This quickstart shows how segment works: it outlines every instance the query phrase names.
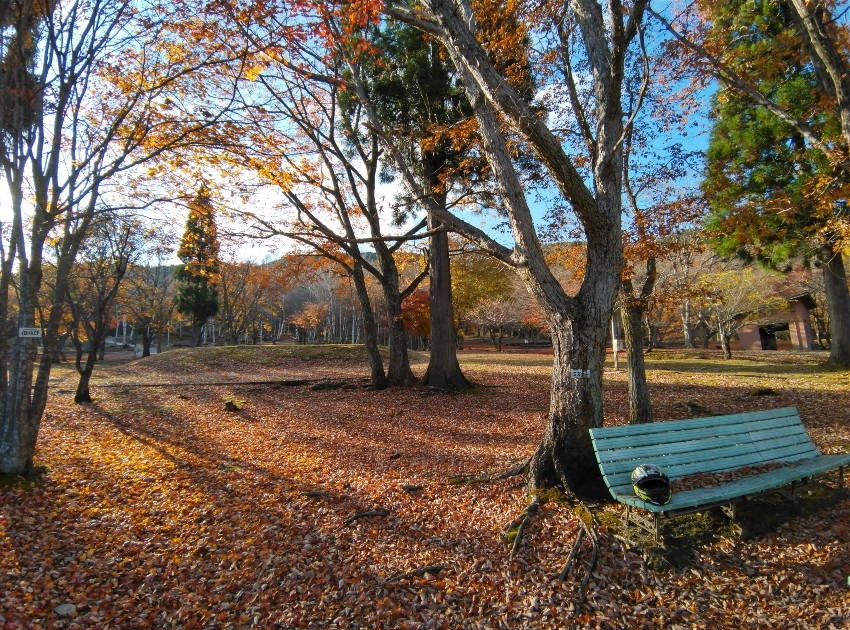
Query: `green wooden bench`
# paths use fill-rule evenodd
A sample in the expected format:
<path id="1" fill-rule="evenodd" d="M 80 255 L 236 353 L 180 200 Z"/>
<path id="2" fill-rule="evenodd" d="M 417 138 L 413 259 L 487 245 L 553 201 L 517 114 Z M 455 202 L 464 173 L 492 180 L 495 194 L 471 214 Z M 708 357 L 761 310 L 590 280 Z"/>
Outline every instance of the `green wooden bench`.
<path id="1" fill-rule="evenodd" d="M 632 521 L 648 529 L 660 540 L 660 519 L 721 506 L 730 508 L 734 519 L 735 503 L 759 494 L 791 490 L 798 484 L 808 482 L 813 476 L 837 470 L 839 487 L 843 489 L 843 469 L 850 464 L 850 454 L 823 455 L 814 444 L 805 429 L 795 407 L 789 407 L 756 412 L 636 425 L 594 428 L 590 431 L 597 459 L 604 479 L 614 499 L 626 505 L 626 526 Z M 630 477 L 634 468 L 643 463 L 657 464 L 674 482 L 674 492 L 670 502 L 661 506 L 648 503 L 634 495 Z M 782 467 L 713 486 L 676 492 L 675 479 L 698 473 L 713 474 L 772 462 L 783 462 Z M 653 514 L 649 523 L 638 514 L 632 514 L 632 507 L 642 508 Z"/>

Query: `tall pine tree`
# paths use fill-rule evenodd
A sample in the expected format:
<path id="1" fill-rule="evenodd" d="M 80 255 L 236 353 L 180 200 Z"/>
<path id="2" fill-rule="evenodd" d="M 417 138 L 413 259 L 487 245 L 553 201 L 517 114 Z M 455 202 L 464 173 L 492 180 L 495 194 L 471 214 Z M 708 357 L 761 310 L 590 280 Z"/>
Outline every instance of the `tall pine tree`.
<path id="1" fill-rule="evenodd" d="M 466 147 L 461 148 L 440 131 L 469 117 L 468 107 L 463 111 L 464 99 L 462 91 L 455 87 L 450 71 L 443 62 L 439 45 L 411 27 L 389 22 L 375 39 L 384 56 L 372 71 L 370 96 L 385 125 L 393 129 L 397 138 L 401 138 L 410 164 L 415 167 L 424 192 L 443 208 L 448 203 L 453 171 L 463 159 Z M 456 334 L 452 302 L 448 234 L 443 231 L 432 234 L 429 239 L 430 327 L 431 355 L 422 384 L 440 389 L 463 389 L 470 386 L 459 365 L 456 352 Z M 438 220 L 429 212 L 428 226 L 432 232 L 442 227 Z"/>
<path id="2" fill-rule="evenodd" d="M 757 106 L 746 96 L 724 87 L 716 94 L 713 112 L 715 123 L 711 133 L 704 190 L 711 209 L 708 223 L 715 235 L 714 244 L 719 253 L 737 256 L 781 269 L 799 261 L 823 268 L 833 332 L 830 362 L 840 365 L 850 365 L 850 305 L 841 244 L 830 226 L 846 192 L 846 178 L 835 171 L 826 155 L 808 145 L 800 133 L 763 107 Z M 750 76 L 758 79 L 759 89 L 797 117 L 805 119 L 825 135 L 840 133 L 835 113 L 823 105 L 828 101 L 819 86 L 813 67 L 799 54 L 797 27 L 785 2 L 737 0 L 716 5 L 714 27 L 738 53 L 738 62 L 749 68 Z"/>
<path id="3" fill-rule="evenodd" d="M 179 312 L 191 318 L 193 347 L 199 344 L 201 329 L 208 319 L 218 313 L 219 306 L 217 286 L 219 273 L 219 245 L 214 213 L 208 188 L 202 183 L 194 200 L 190 205 L 185 230 L 177 253 L 183 264 L 175 272 L 178 287 L 175 299 L 175 306 Z"/>

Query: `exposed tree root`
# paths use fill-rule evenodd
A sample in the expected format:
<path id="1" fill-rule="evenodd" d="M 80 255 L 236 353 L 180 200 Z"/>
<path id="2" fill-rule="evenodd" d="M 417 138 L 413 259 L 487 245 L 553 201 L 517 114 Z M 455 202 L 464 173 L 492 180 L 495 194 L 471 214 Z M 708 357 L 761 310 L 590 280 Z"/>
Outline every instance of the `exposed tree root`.
<path id="1" fill-rule="evenodd" d="M 597 561 L 599 553 L 598 535 L 595 527 L 593 523 L 588 526 L 582 523 L 583 528 L 585 529 L 592 542 L 592 550 L 591 557 L 587 565 L 584 577 L 579 590 L 577 606 L 577 613 L 580 613 L 586 598 L 588 583 Z"/>
<path id="2" fill-rule="evenodd" d="M 563 582 L 567 577 L 572 564 L 580 549 L 586 531 L 582 528 L 578 532 L 577 538 L 569 554 L 558 579 Z"/>
<path id="3" fill-rule="evenodd" d="M 464 485 L 490 482 L 492 478 L 487 472 L 475 475 L 458 475 L 450 477 L 447 481 L 447 485 Z"/>
<path id="4" fill-rule="evenodd" d="M 576 616 L 580 615 L 586 598 L 589 581 L 599 556 L 599 538 L 594 517 L 582 504 L 576 510 L 580 527 L 578 535 L 558 579 L 562 581 L 568 578 L 574 561 L 582 547 L 583 538 L 589 538 L 591 545 L 591 554 L 586 566 L 577 596 L 576 611 Z"/>
<path id="5" fill-rule="evenodd" d="M 362 512 L 357 513 L 346 519 L 345 519 L 344 523 L 347 525 L 352 523 L 362 518 L 373 517 L 383 517 L 388 516 L 390 512 L 384 509 L 375 509 L 373 510 L 369 510 Z"/>
<path id="6" fill-rule="evenodd" d="M 526 473 L 531 461 L 531 457 L 514 467 L 494 477 L 494 478 L 498 480 L 502 480 L 521 475 Z"/>
<path id="7" fill-rule="evenodd" d="M 476 483 L 484 483 L 492 481 L 503 480 L 525 474 L 528 470 L 532 458 L 528 458 L 507 471 L 500 473 L 487 473 L 487 472 L 471 475 L 458 475 L 450 477 L 447 483 L 450 485 L 460 485 Z"/>
<path id="8" fill-rule="evenodd" d="M 105 383 L 96 385 L 99 388 L 145 388 L 200 387 L 237 386 L 256 386 L 256 389 L 251 391 L 263 391 L 265 387 L 271 386 L 282 387 L 292 387 L 305 385 L 317 382 L 318 379 L 287 379 L 285 380 L 229 381 L 195 382 L 149 383 Z"/>
<path id="9" fill-rule="evenodd" d="M 313 498 L 329 498 L 332 496 L 328 493 L 323 491 L 302 491 L 298 495 Z"/>
<path id="10" fill-rule="evenodd" d="M 310 387 L 311 391 L 327 391 L 345 389 L 356 389 L 358 385 L 344 381 L 335 381 L 331 380 L 329 381 L 323 381 L 315 384 Z"/>
<path id="11" fill-rule="evenodd" d="M 538 497 L 535 497 L 522 514 L 508 526 L 508 530 L 512 529 L 518 522 L 518 527 L 513 541 L 513 545 L 508 559 L 513 560 L 521 545 L 522 539 L 526 529 L 531 519 L 537 512 L 542 503 Z"/>
<path id="12" fill-rule="evenodd" d="M 388 584 L 415 577 L 429 573 L 435 575 L 447 568 L 443 565 L 432 565 L 401 573 L 393 576 L 384 581 L 384 584 Z"/>

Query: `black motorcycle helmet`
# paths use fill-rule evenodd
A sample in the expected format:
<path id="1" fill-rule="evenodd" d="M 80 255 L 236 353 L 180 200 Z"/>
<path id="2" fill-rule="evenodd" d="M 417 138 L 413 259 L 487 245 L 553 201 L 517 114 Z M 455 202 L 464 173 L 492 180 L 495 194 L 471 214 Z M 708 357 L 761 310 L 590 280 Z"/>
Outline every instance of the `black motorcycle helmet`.
<path id="1" fill-rule="evenodd" d="M 631 477 L 631 481 L 636 496 L 649 503 L 657 505 L 664 505 L 670 501 L 672 492 L 669 478 L 662 471 L 659 467 L 653 464 L 642 464 L 633 470 Z"/>

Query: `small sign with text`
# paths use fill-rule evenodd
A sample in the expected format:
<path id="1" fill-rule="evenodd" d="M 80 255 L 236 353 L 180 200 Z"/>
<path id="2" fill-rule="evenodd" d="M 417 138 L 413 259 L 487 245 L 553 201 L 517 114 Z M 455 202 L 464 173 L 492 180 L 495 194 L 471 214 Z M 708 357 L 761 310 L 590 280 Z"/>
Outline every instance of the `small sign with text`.
<path id="1" fill-rule="evenodd" d="M 39 328 L 25 328 L 21 327 L 19 330 L 19 337 L 24 338 L 38 338 L 42 337 L 42 330 Z"/>
<path id="2" fill-rule="evenodd" d="M 590 370 L 575 369 L 571 369 L 570 372 L 572 378 L 580 379 L 585 378 L 590 378 L 590 374 L 591 374 Z"/>

